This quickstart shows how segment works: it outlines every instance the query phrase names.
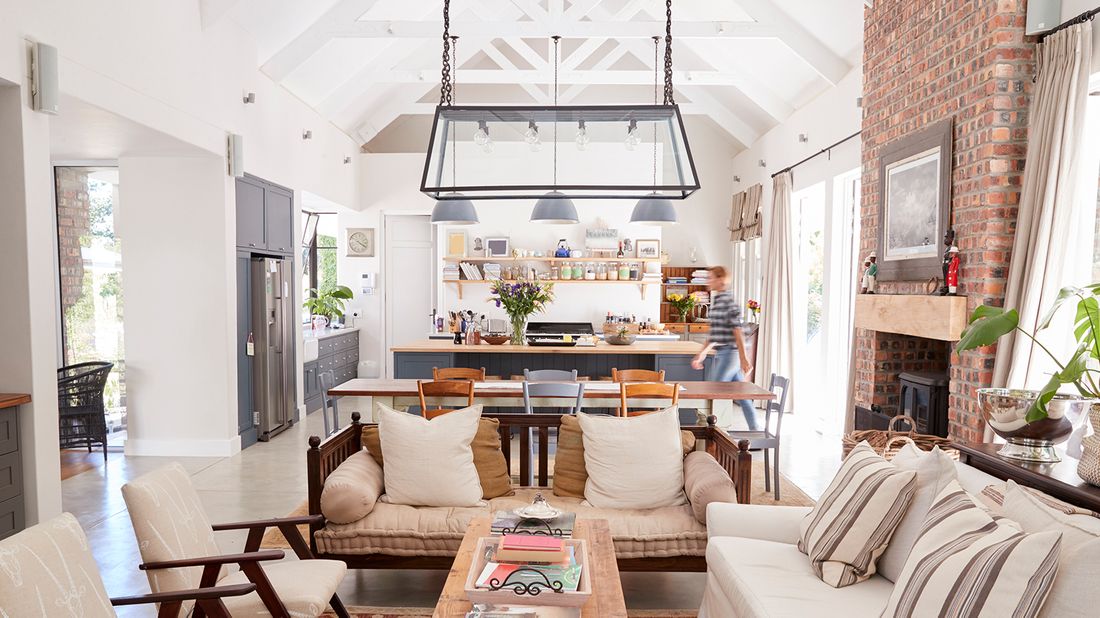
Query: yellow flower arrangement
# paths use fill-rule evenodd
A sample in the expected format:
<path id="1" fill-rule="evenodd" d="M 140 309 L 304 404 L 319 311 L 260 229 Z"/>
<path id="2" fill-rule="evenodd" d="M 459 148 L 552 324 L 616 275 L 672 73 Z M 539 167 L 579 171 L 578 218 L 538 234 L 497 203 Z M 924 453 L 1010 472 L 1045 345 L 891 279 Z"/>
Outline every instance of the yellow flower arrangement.
<path id="1" fill-rule="evenodd" d="M 666 299 L 678 313 L 681 321 L 687 322 L 690 313 L 694 308 L 696 304 L 696 300 L 694 296 L 689 294 L 669 293 L 666 297 Z"/>

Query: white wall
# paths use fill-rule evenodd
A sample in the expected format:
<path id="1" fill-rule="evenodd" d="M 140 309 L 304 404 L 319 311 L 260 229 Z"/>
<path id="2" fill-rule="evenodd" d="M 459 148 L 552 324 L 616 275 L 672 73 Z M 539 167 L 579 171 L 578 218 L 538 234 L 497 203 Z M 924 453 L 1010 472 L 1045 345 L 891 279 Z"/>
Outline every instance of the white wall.
<path id="1" fill-rule="evenodd" d="M 120 197 L 125 206 L 120 212 L 125 318 L 125 345 L 129 422 L 126 449 L 128 455 L 220 456 L 240 450 L 236 411 L 235 286 L 233 220 L 225 206 L 233 187 L 222 170 L 223 159 L 212 157 L 124 157 L 119 159 Z"/>
<path id="2" fill-rule="evenodd" d="M 19 418 L 27 524 L 31 525 L 59 514 L 61 510 L 56 368 L 57 335 L 54 326 L 57 298 L 56 276 L 52 269 L 55 259 L 51 169 L 49 165 L 49 131 L 47 119 L 30 111 L 24 103 L 28 91 L 0 81 L 0 185 L 0 312 L 0 392 L 28 393 L 33 401 L 21 407 Z"/>

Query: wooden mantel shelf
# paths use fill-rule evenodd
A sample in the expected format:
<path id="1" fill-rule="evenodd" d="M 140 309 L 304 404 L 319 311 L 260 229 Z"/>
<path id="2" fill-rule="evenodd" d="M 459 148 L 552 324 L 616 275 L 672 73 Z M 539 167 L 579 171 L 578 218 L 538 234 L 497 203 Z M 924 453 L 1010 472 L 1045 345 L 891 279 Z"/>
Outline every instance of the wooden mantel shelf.
<path id="1" fill-rule="evenodd" d="M 883 332 L 888 332 L 946 341 L 957 341 L 967 322 L 967 298 L 960 296 L 858 294 L 856 299 L 854 327 Z"/>

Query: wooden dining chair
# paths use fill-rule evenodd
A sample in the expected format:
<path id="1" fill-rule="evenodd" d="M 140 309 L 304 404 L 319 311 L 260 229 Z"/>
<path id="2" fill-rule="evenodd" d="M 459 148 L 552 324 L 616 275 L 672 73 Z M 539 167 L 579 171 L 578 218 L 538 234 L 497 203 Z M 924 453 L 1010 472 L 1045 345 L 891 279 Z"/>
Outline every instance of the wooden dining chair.
<path id="1" fill-rule="evenodd" d="M 443 368 L 439 368 L 433 367 L 433 380 L 437 381 L 450 380 L 467 380 L 477 382 L 481 382 L 486 380 L 486 371 L 484 367 L 478 369 L 457 367 Z"/>
<path id="2" fill-rule="evenodd" d="M 429 420 L 436 417 L 454 410 L 453 408 L 428 408 L 427 397 L 460 397 L 465 396 L 467 400 L 466 407 L 474 404 L 474 382 L 469 380 L 448 380 L 422 381 L 418 380 L 417 384 L 421 413 L 423 417 Z"/>
<path id="3" fill-rule="evenodd" d="M 629 382 L 620 383 L 620 401 L 619 416 L 637 416 L 655 411 L 654 409 L 645 409 L 630 411 L 628 407 L 628 400 L 632 398 L 637 399 L 644 399 L 665 398 L 670 399 L 670 406 L 678 405 L 679 383 Z"/>
<path id="4" fill-rule="evenodd" d="M 621 383 L 630 382 L 642 382 L 661 383 L 665 381 L 665 370 L 656 371 L 641 369 L 631 369 L 619 370 L 616 368 L 612 368 L 612 381 Z"/>

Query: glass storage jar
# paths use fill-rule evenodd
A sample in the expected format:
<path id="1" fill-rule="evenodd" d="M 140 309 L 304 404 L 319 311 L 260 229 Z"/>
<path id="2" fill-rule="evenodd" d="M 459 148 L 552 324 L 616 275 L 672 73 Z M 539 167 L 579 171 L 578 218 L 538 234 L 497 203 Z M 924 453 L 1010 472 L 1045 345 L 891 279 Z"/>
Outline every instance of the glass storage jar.
<path id="1" fill-rule="evenodd" d="M 619 280 L 619 274 L 618 265 L 615 263 L 611 263 L 607 270 L 607 280 Z"/>

